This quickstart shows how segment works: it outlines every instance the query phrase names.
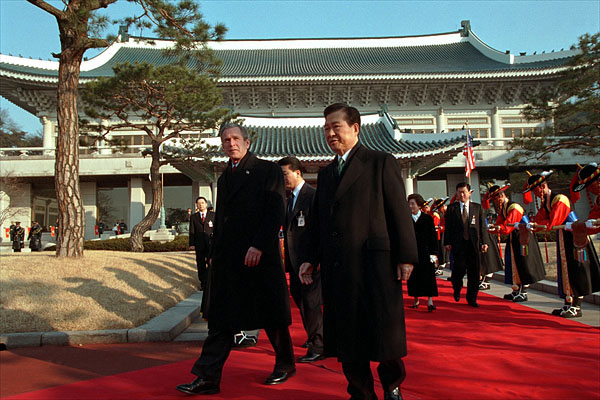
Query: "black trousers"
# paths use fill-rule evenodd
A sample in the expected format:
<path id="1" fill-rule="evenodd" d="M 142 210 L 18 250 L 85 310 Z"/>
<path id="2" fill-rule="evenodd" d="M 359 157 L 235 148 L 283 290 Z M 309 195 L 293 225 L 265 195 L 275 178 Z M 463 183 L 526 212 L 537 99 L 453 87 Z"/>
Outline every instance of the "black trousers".
<path id="1" fill-rule="evenodd" d="M 377 399 L 374 389 L 374 383 L 369 360 L 364 361 L 342 362 L 342 368 L 348 382 L 347 392 L 351 395 L 351 400 L 366 400 Z M 377 370 L 384 392 L 390 392 L 397 387 L 400 387 L 406 376 L 406 371 L 402 358 L 380 362 Z"/>
<path id="2" fill-rule="evenodd" d="M 290 292 L 295 303 L 299 309 L 305 331 L 306 331 L 308 339 L 308 348 L 314 353 L 323 354 L 323 316 L 321 306 L 322 302 L 321 293 L 321 285 L 320 272 L 313 273 L 313 283 L 309 285 L 301 284 L 297 273 L 290 272 Z"/>
<path id="3" fill-rule="evenodd" d="M 479 278 L 480 274 L 478 258 L 479 256 L 478 252 L 474 248 L 471 242 L 463 239 L 461 245 L 457 247 L 453 247 L 452 251 L 454 259 L 454 264 L 451 279 L 454 291 L 454 293 L 460 293 L 463 286 L 463 279 L 466 273 L 467 277 L 467 289 L 466 298 L 469 303 L 476 302 L 479 289 Z"/>
<path id="4" fill-rule="evenodd" d="M 198 274 L 199 281 L 201 282 L 201 286 L 204 287 L 206 283 L 206 274 L 208 262 L 208 256 L 207 252 L 201 251 L 196 250 L 195 255 L 196 253 L 196 259 Z"/>
<path id="5" fill-rule="evenodd" d="M 191 371 L 195 375 L 208 381 L 220 384 L 223 367 L 230 353 L 233 343 L 234 334 L 239 332 L 227 332 L 223 331 L 209 330 L 209 334 L 204 343 L 201 355 L 195 363 Z M 288 326 L 277 328 L 266 328 L 265 331 L 275 352 L 275 362 L 274 371 L 279 372 L 289 372 L 295 370 L 295 364 L 292 343 Z"/>

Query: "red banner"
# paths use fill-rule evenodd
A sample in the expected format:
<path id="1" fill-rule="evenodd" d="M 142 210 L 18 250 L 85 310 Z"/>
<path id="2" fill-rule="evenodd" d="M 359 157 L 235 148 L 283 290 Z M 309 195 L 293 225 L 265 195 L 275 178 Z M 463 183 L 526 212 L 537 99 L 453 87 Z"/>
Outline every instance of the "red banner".
<path id="1" fill-rule="evenodd" d="M 51 236 L 54 237 L 55 237 L 55 226 L 51 226 L 50 231 L 51 229 Z"/>
<path id="2" fill-rule="evenodd" d="M 10 236 L 10 228 L 5 228 L 5 234 L 6 238 L 9 238 Z"/>

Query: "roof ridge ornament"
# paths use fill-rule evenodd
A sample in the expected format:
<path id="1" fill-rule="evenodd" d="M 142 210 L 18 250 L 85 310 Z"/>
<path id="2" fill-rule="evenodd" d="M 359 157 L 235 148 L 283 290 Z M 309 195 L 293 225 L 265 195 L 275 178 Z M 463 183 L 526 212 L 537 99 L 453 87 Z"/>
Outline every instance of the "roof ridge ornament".
<path id="1" fill-rule="evenodd" d="M 462 20 L 461 23 L 461 27 L 462 29 L 460 31 L 461 37 L 468 37 L 471 30 L 471 27 L 470 20 Z"/>

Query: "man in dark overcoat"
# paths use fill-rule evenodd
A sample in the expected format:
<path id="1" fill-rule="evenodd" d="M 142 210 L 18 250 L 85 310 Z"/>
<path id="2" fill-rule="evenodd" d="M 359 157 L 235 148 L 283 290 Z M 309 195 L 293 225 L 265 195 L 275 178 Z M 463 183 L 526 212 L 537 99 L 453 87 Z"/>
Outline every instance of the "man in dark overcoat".
<path id="1" fill-rule="evenodd" d="M 308 227 L 312 212 L 314 197 L 316 189 L 303 180 L 302 165 L 297 158 L 289 156 L 281 159 L 278 163 L 282 169 L 286 189 L 289 193 L 286 208 L 286 216 L 283 228 L 285 256 L 285 265 L 290 277 L 290 292 L 299 310 L 307 337 L 306 345 L 308 349 L 306 355 L 298 358 L 297 362 L 311 362 L 322 359 L 323 347 L 323 316 L 321 308 L 322 302 L 320 272 L 313 269 L 312 282 L 309 286 L 301 283 L 298 275 L 300 266 L 304 260 L 303 256 L 309 252 L 311 243 L 310 234 Z"/>
<path id="2" fill-rule="evenodd" d="M 336 356 L 341 363 L 348 385 L 347 389 L 352 399 L 375 399 L 374 384 L 369 361 L 379 361 L 378 372 L 386 399 L 401 399 L 400 386 L 406 375 L 402 357 L 407 354 L 401 280 L 407 280 L 418 258 L 415 236 L 400 170 L 394 156 L 368 149 L 359 143 L 360 115 L 356 108 L 339 103 L 327 107 L 324 112 L 325 120 L 324 132 L 328 145 L 337 154 L 332 163 L 319 172 L 314 210 L 311 221 L 311 237 L 315 239 L 314 249 L 300 268 L 300 278 L 303 283 L 311 284 L 313 271 L 320 263 L 324 312 L 324 355 Z"/>
<path id="3" fill-rule="evenodd" d="M 483 236 L 488 234 L 480 203 L 470 202 L 471 190 L 469 183 L 461 182 L 456 185 L 456 197 L 457 201 L 449 205 L 446 214 L 446 233 L 444 241 L 446 248 L 452 251 L 454 259 L 454 266 L 451 277 L 454 293 L 454 299 L 457 303 L 460 299 L 460 293 L 463 286 L 463 277 L 467 274 L 467 288 L 466 299 L 468 304 L 473 307 L 479 307 L 477 300 L 479 285 L 481 261 L 480 252 L 485 252 L 489 249 Z"/>
<path id="4" fill-rule="evenodd" d="M 201 355 L 192 368 L 192 373 L 198 377 L 192 383 L 179 385 L 177 390 L 190 394 L 213 394 L 219 392 L 222 369 L 233 345 L 234 334 L 242 330 L 264 329 L 275 351 L 275 366 L 272 374 L 266 379 L 265 384 L 278 384 L 284 382 L 296 372 L 289 327 L 291 318 L 288 287 L 283 268 L 278 235 L 284 220 L 285 207 L 284 203 L 285 193 L 281 168 L 276 164 L 259 159 L 249 151 L 250 142 L 247 130 L 238 124 L 227 124 L 222 127 L 220 134 L 223 150 L 230 159 L 226 168 L 218 180 L 218 193 L 215 224 L 210 286 L 208 322 L 209 333 L 204 343 Z"/>
<path id="5" fill-rule="evenodd" d="M 195 250 L 198 274 L 201 290 L 204 290 L 206 283 L 206 274 L 211 241 L 214 229 L 215 213 L 207 210 L 208 201 L 203 197 L 197 197 L 196 202 L 197 212 L 191 215 L 189 223 L 189 242 L 190 250 Z"/>

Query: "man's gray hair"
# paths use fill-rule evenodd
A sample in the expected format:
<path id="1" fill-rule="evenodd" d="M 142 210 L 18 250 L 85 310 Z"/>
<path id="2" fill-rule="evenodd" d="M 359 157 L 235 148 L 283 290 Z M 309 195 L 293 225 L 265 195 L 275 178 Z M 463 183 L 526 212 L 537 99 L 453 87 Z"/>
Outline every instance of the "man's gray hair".
<path id="1" fill-rule="evenodd" d="M 220 128 L 219 135 L 222 139 L 223 132 L 228 129 L 234 128 L 238 128 L 241 132 L 244 139 L 247 140 L 249 139 L 249 135 L 247 129 L 243 126 L 237 123 L 229 122 L 231 123 L 227 123 L 223 124 Z"/>

